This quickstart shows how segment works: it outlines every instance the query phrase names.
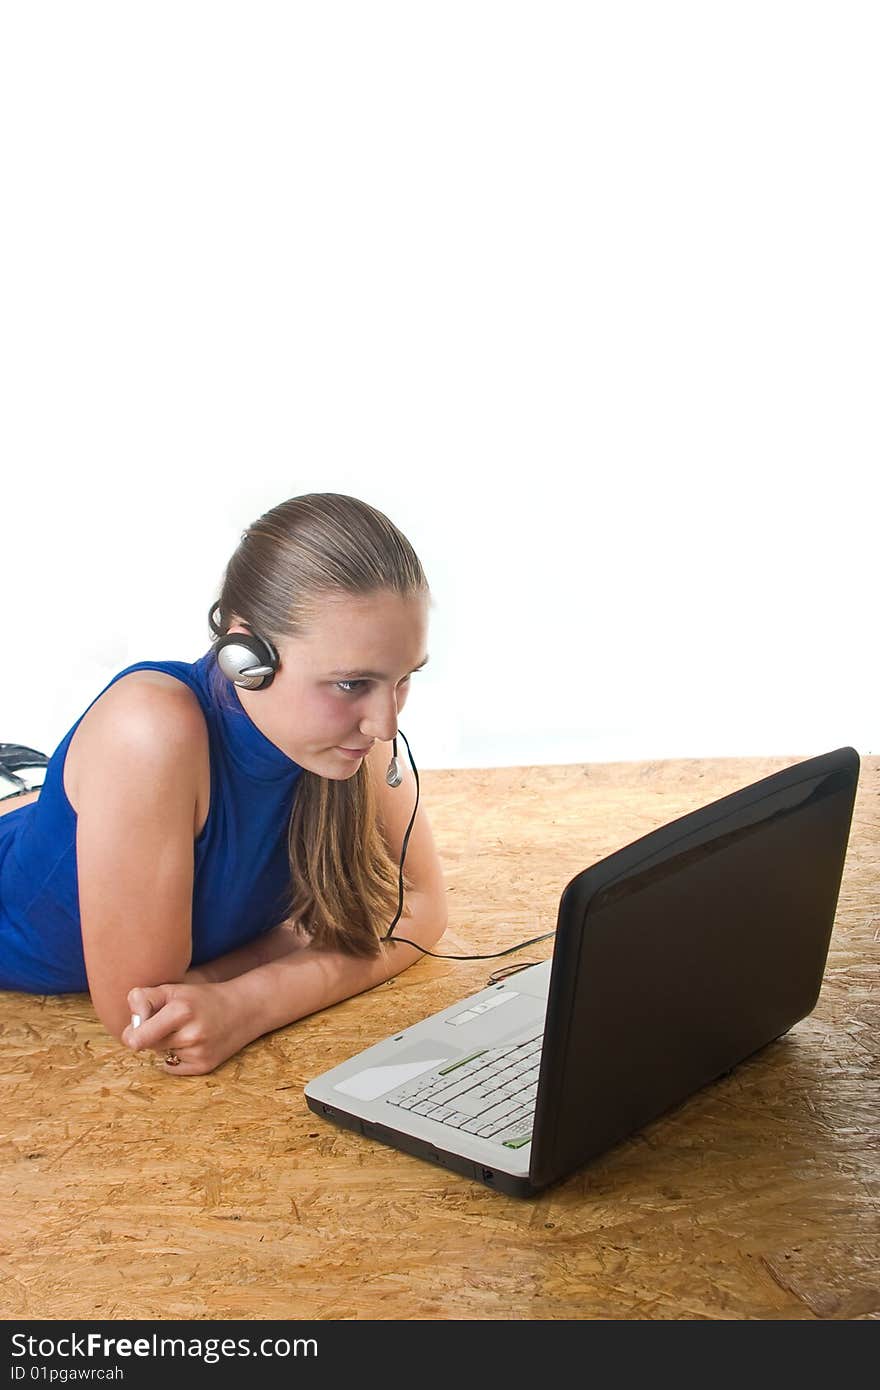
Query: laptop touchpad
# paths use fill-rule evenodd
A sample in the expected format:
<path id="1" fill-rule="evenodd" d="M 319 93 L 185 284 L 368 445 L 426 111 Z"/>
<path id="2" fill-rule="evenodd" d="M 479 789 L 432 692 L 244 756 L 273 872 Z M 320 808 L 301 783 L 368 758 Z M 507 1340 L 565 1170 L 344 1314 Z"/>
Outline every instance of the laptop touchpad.
<path id="1" fill-rule="evenodd" d="M 435 1040 L 427 1039 L 408 1047 L 386 1064 L 361 1069 L 334 1085 L 334 1089 L 358 1099 L 370 1101 L 434 1068 L 463 1055 L 463 1049 L 457 1047 L 441 1048 Z"/>

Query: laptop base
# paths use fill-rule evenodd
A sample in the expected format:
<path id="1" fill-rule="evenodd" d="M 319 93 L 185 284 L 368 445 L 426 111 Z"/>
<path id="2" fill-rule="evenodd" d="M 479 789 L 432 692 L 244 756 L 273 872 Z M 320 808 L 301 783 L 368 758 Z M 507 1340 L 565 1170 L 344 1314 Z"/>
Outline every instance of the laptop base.
<path id="1" fill-rule="evenodd" d="M 528 1178 L 510 1174 L 436 1147 L 414 1136 L 390 1129 L 375 1122 L 361 1119 L 353 1114 L 338 1110 L 307 1095 L 306 1099 L 309 1109 L 321 1117 L 339 1126 L 428 1161 L 511 1196 L 522 1198 L 535 1197 L 542 1189 L 533 1185 Z"/>

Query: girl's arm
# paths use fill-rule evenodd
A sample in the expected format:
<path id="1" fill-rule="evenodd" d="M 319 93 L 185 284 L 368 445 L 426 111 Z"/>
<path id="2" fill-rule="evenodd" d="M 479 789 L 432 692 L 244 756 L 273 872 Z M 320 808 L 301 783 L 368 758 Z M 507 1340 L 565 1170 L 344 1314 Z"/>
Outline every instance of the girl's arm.
<path id="1" fill-rule="evenodd" d="M 186 687 L 122 682 L 104 694 L 83 732 L 82 757 L 72 802 L 77 813 L 76 854 L 83 951 L 90 995 L 101 1022 L 118 1039 L 129 1022 L 128 991 L 145 980 L 180 979 L 190 962 L 194 853 L 193 842 L 197 803 L 196 752 L 207 733 L 199 705 Z"/>
<path id="2" fill-rule="evenodd" d="M 366 960 L 330 950 L 321 950 L 305 945 L 226 982 L 223 987 L 232 1013 L 242 1021 L 251 1040 L 384 982 L 413 964 L 422 954 L 413 947 L 392 942 L 382 945 L 379 957 Z M 413 893 L 407 896 L 414 915 L 400 920 L 394 932 L 432 950 L 448 925 L 446 900 Z"/>
<path id="3" fill-rule="evenodd" d="M 131 990 L 128 999 L 129 1010 L 143 1019 L 139 1027 L 126 1028 L 121 1040 L 136 1050 L 147 1048 L 182 1052 L 181 1064 L 172 1071 L 177 1076 L 205 1074 L 258 1037 L 375 986 L 408 967 L 422 955 L 413 947 L 395 943 L 382 944 L 378 958 L 356 958 L 338 951 L 315 949 L 293 923 L 285 923 L 233 952 L 175 976 L 165 976 L 174 983 Z M 445 880 L 427 815 L 422 810 L 414 822 L 407 852 L 407 874 L 414 888 L 407 896 L 413 915 L 399 921 L 394 932 L 431 950 L 447 928 L 448 914 Z M 415 806 L 415 781 L 412 771 L 405 767 L 402 787 L 390 790 L 385 781 L 390 746 L 377 743 L 366 760 L 377 790 L 379 820 L 392 862 L 400 862 L 403 841 Z"/>
<path id="4" fill-rule="evenodd" d="M 299 932 L 293 923 L 284 922 L 237 949 L 188 970 L 182 977 L 182 983 L 218 983 L 227 981 L 307 946 L 309 940 Z"/>
<path id="5" fill-rule="evenodd" d="M 128 1026 L 120 1039 L 134 1050 L 181 1050 L 181 1061 L 165 1071 L 179 1077 L 204 1074 L 213 1070 L 256 1038 L 384 982 L 413 963 L 422 954 L 412 946 L 388 943 L 377 958 L 367 960 L 303 945 L 237 976 L 215 982 L 172 983 L 130 990 L 128 1008 L 143 1019 L 139 1027 Z M 431 950 L 445 931 L 447 916 L 445 896 L 410 893 L 413 915 L 400 921 L 395 931 Z"/>

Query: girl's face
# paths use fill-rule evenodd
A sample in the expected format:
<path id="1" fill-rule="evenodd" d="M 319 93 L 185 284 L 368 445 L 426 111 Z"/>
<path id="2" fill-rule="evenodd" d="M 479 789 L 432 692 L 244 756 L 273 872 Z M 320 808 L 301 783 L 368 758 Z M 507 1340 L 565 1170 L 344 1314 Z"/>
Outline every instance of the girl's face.
<path id="1" fill-rule="evenodd" d="M 280 666 L 270 686 L 262 690 L 235 689 L 249 718 L 272 743 L 300 766 L 327 779 L 343 780 L 353 776 L 375 741 L 390 742 L 397 734 L 398 718 L 409 693 L 412 673 L 425 664 L 429 601 L 427 596 L 403 598 L 385 590 L 376 596 L 326 599 L 307 637 L 282 640 L 278 645 Z M 247 631 L 240 623 L 229 628 L 232 633 Z M 355 756 L 341 749 L 358 750 Z"/>

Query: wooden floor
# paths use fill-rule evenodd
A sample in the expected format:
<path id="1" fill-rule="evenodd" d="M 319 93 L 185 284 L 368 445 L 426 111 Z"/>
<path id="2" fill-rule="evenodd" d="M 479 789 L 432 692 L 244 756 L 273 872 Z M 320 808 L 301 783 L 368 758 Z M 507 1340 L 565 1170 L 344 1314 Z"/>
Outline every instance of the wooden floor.
<path id="1" fill-rule="evenodd" d="M 133 1055 L 104 1033 L 85 994 L 53 998 L 0 994 L 0 1302 L 4 1319 L 289 1319 L 847 1319 L 880 1317 L 878 1106 L 880 1007 L 875 990 L 880 929 L 880 757 L 865 758 L 825 982 L 816 1010 L 787 1036 L 639 1134 L 532 1201 L 513 1199 L 316 1119 L 302 1098 L 305 1081 L 358 1050 L 483 986 L 494 963 L 423 961 L 385 985 L 257 1041 L 208 1077 L 165 1076 L 151 1054 Z M 422 791 L 448 876 L 452 918 L 442 951 L 489 951 L 554 926 L 560 890 L 579 869 L 670 819 L 808 755 L 771 758 L 423 772 Z M 552 941 L 522 957 L 544 959 Z"/>

